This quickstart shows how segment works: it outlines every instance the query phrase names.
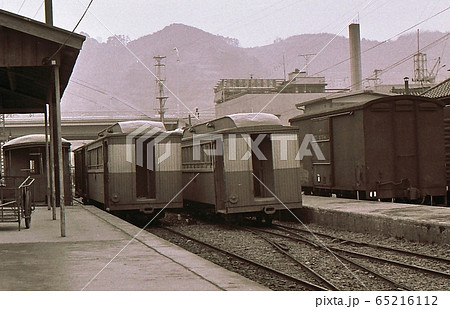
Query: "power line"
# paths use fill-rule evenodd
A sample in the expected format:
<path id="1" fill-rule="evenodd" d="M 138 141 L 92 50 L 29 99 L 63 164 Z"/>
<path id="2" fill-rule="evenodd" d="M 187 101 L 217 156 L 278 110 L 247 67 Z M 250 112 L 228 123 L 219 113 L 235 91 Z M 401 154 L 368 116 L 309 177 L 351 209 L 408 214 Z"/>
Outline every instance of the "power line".
<path id="1" fill-rule="evenodd" d="M 415 52 L 401 59 L 385 68 L 381 70 L 377 70 L 378 72 L 376 73 L 378 76 L 394 68 L 412 58 L 417 52 L 416 50 Z M 450 35 L 450 33 L 447 33 L 438 39 L 434 41 L 426 46 L 420 49 L 419 52 L 421 52 L 438 44 L 443 40 L 447 40 Z M 363 80 L 366 80 L 375 77 L 375 74 L 373 74 L 368 77 Z M 351 85 L 346 88 L 349 88 L 355 85 Z"/>
<path id="2" fill-rule="evenodd" d="M 386 43 L 394 38 L 399 36 L 404 33 L 431 19 L 441 14 L 450 9 L 450 6 L 433 15 L 408 28 L 393 36 L 361 52 L 361 54 L 362 54 L 378 47 L 381 45 Z M 341 64 L 346 62 L 346 61 L 350 60 L 350 57 L 349 57 L 345 59 L 324 69 L 313 74 L 313 75 L 317 75 L 326 71 Z"/>
<path id="3" fill-rule="evenodd" d="M 85 16 L 90 7 L 94 0 L 91 0 L 87 6 L 84 12 L 75 26 L 71 32 L 67 37 L 63 44 L 61 44 L 57 51 L 52 55 L 49 57 L 47 58 L 50 60 L 54 58 L 61 50 L 67 43 L 68 41 L 74 33 L 76 29 L 79 25 Z"/>
<path id="4" fill-rule="evenodd" d="M 17 13 L 18 14 L 19 14 L 26 1 L 27 0 L 23 0 L 23 1 Z"/>
<path id="5" fill-rule="evenodd" d="M 40 5 L 39 8 L 38 8 L 33 16 L 33 20 L 39 12 L 43 5 L 45 1 L 46 0 L 43 0 Z"/>
<path id="6" fill-rule="evenodd" d="M 70 81 L 74 83 L 87 88 L 94 91 L 106 96 L 117 99 L 117 100 L 121 102 L 125 105 L 138 112 L 147 117 L 151 117 L 143 112 L 144 111 L 139 110 L 130 104 L 124 101 L 123 99 L 119 98 L 118 97 L 100 89 L 97 87 L 84 81 L 77 79 L 80 81 L 78 82 L 72 78 Z M 81 96 L 77 95 L 75 95 L 79 97 Z"/>

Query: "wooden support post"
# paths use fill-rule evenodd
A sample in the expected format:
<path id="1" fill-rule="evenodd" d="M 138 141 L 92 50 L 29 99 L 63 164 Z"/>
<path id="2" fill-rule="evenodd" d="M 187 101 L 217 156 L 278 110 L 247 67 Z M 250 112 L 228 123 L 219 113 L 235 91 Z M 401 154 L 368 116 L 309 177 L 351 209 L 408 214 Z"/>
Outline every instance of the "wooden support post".
<path id="1" fill-rule="evenodd" d="M 55 149 L 54 148 L 55 178 L 55 183 L 59 190 L 57 190 L 56 202 L 60 207 L 61 233 L 62 238 L 66 236 L 65 216 L 64 193 L 64 174 L 63 155 L 62 146 L 61 123 L 61 115 L 60 98 L 61 94 L 60 89 L 60 82 L 59 67 L 56 60 L 50 60 L 53 68 L 53 73 L 55 86 L 54 109 L 54 138 L 53 142 Z"/>
<path id="2" fill-rule="evenodd" d="M 45 16 L 46 24 L 51 25 L 53 25 L 53 19 L 52 4 L 52 0 L 45 0 Z"/>
<path id="3" fill-rule="evenodd" d="M 49 102 L 48 106 L 49 112 L 49 131 L 50 135 L 49 156 L 50 178 L 50 197 L 52 208 L 52 220 L 56 220 L 57 215 L 56 210 L 57 203 L 56 202 L 57 191 L 56 187 L 57 185 L 55 177 L 55 149 L 54 145 L 55 137 L 54 130 L 55 126 L 54 115 L 54 111 L 53 86 L 50 91 Z"/>
<path id="4" fill-rule="evenodd" d="M 51 187 L 52 187 L 50 171 L 50 155 L 49 142 L 48 113 L 48 106 L 46 103 L 44 115 L 45 123 L 45 150 L 46 174 L 46 178 L 47 190 L 46 199 L 48 207 L 48 210 L 52 209 L 51 192 L 52 192 Z"/>

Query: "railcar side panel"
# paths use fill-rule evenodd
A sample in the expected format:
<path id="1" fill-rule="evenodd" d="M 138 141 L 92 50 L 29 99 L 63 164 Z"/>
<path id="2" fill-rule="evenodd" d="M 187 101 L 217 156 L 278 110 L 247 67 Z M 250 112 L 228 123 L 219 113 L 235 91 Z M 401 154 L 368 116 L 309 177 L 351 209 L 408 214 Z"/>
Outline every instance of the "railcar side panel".
<path id="1" fill-rule="evenodd" d="M 284 204 L 295 203 L 301 204 L 302 195 L 301 197 L 300 168 L 300 160 L 297 156 L 299 149 L 298 142 L 296 134 L 271 134 L 273 157 L 274 179 L 274 192 L 277 196 Z"/>
<path id="2" fill-rule="evenodd" d="M 213 190 L 212 184 L 214 184 L 214 175 L 213 171 L 196 171 L 192 169 L 187 171 L 183 171 L 182 178 L 184 185 L 188 184 L 195 176 L 195 179 L 189 184 L 189 188 L 183 191 L 183 199 L 195 202 L 206 204 L 215 205 L 216 203 L 215 190 Z"/>
<path id="3" fill-rule="evenodd" d="M 169 143 L 160 143 L 156 145 L 156 172 L 157 170 L 156 179 L 157 179 L 156 186 L 156 196 L 158 201 L 163 202 L 168 202 L 175 197 L 171 205 L 167 205 L 170 209 L 175 203 L 182 203 L 182 196 L 179 192 L 182 187 L 181 170 L 181 151 L 180 142 L 174 140 Z"/>
<path id="4" fill-rule="evenodd" d="M 252 162 L 251 158 L 250 137 L 249 135 L 224 135 L 224 166 L 225 176 L 224 180 L 226 189 L 226 193 L 225 200 L 228 206 L 232 208 L 240 207 L 246 205 L 250 205 L 253 201 L 254 192 L 253 191 L 253 183 L 258 180 L 255 180 L 251 172 L 251 166 Z"/>
<path id="5" fill-rule="evenodd" d="M 95 201 L 99 203 L 104 203 L 104 177 L 103 154 L 103 147 L 101 141 L 97 141 L 97 142 L 90 144 L 86 149 L 87 180 L 88 182 L 88 193 L 89 199 Z"/>
<path id="6" fill-rule="evenodd" d="M 382 102 L 370 106 L 364 117 L 365 144 L 366 164 L 366 176 L 367 186 L 366 190 L 370 192 L 378 192 L 376 197 L 383 198 L 391 198 L 395 196 L 395 192 L 393 186 L 396 180 L 396 154 L 395 150 L 396 145 L 395 124 L 395 114 L 391 112 L 391 104 L 388 102 Z M 382 185 L 377 187 L 377 183 Z"/>
<path id="7" fill-rule="evenodd" d="M 445 141 L 444 139 L 445 147 L 445 152 L 446 178 L 446 182 L 447 186 L 450 186 L 450 106 L 448 105 L 444 107 L 444 135 Z"/>
<path id="8" fill-rule="evenodd" d="M 435 196 L 443 196 L 445 191 L 445 177 L 443 170 L 444 155 L 442 117 L 442 106 L 434 103 L 418 99 L 400 99 L 390 103 L 382 102 L 373 104 L 367 108 L 365 117 L 367 140 L 378 138 L 376 146 L 381 154 L 375 155 L 377 151 L 374 146 L 366 150 L 368 165 L 376 167 L 371 169 L 370 180 L 371 190 L 377 190 L 377 198 L 401 197 L 415 199 L 428 195 Z"/>
<path id="9" fill-rule="evenodd" d="M 416 106 L 417 127 L 418 129 L 417 136 L 418 152 L 418 174 L 420 181 L 420 187 L 424 194 L 434 196 L 445 195 L 445 149 L 444 142 L 443 111 L 443 107 L 437 104 L 426 102 L 419 102 Z"/>
<path id="10" fill-rule="evenodd" d="M 331 156 L 330 166 L 332 179 L 330 181 L 331 186 L 336 190 L 356 190 L 360 191 L 366 189 L 365 174 L 366 165 L 365 164 L 365 146 L 363 124 L 363 114 L 360 110 L 353 113 L 340 115 L 341 116 L 330 117 L 330 122 Z"/>

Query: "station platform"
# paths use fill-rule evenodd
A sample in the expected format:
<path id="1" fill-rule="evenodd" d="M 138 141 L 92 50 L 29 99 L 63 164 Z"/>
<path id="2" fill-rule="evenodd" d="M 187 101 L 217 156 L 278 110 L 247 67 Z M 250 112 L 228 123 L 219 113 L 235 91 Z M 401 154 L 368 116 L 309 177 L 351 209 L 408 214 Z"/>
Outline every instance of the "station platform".
<path id="1" fill-rule="evenodd" d="M 356 232 L 376 234 L 419 242 L 450 244 L 450 207 L 443 207 L 394 203 L 360 200 L 303 195 L 303 206 L 299 213 L 305 223 L 315 223 L 333 228 Z"/>
<path id="2" fill-rule="evenodd" d="M 32 215 L 31 228 L 19 231 L 17 223 L 0 223 L 0 290 L 12 291 L 16 290 L 25 291 L 35 290 L 46 291 L 95 290 L 109 291 L 114 290 L 177 291 L 191 291 L 228 290 L 241 291 L 269 289 L 235 273 L 231 272 L 177 246 L 92 206 L 86 206 L 76 203 L 76 206 L 66 206 L 66 237 L 61 237 L 59 214 L 58 209 L 58 220 L 51 220 L 51 211 L 41 207 L 37 208 Z"/>

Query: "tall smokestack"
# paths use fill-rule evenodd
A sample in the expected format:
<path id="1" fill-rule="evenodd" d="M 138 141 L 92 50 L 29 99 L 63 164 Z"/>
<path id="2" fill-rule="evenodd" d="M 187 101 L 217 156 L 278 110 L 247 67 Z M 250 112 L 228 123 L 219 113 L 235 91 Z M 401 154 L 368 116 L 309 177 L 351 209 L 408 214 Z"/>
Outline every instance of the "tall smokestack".
<path id="1" fill-rule="evenodd" d="M 349 25 L 349 33 L 350 55 L 351 77 L 351 87 L 350 87 L 352 91 L 360 90 L 362 87 L 362 80 L 361 57 L 360 34 L 360 28 L 359 24 L 354 23 Z"/>

